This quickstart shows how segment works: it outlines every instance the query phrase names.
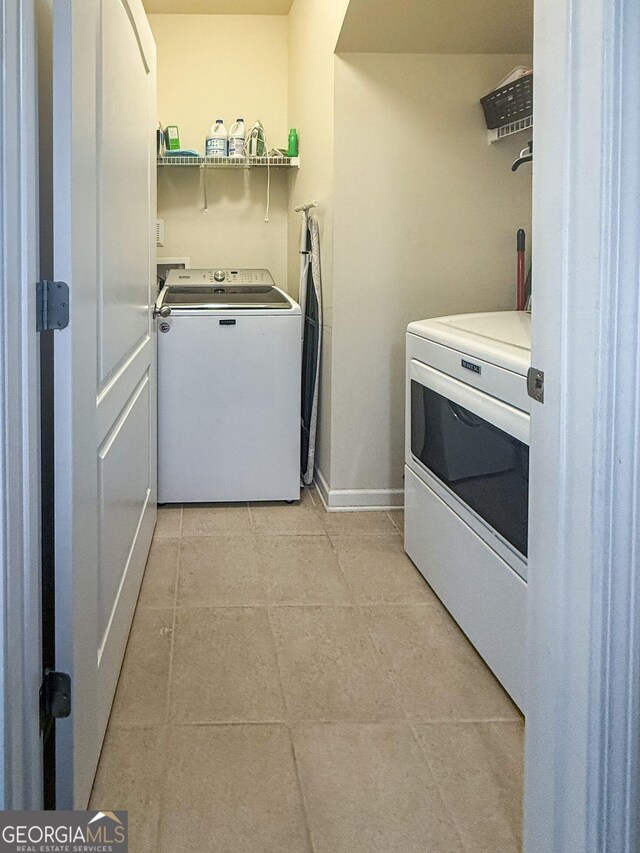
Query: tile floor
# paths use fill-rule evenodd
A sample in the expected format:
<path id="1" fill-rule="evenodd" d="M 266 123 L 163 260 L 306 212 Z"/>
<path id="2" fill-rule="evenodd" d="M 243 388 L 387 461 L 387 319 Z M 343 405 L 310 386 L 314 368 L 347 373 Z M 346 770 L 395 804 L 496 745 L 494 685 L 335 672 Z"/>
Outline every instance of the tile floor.
<path id="1" fill-rule="evenodd" d="M 523 720 L 511 702 L 402 550 L 402 513 L 325 513 L 316 493 L 306 489 L 300 504 L 161 507 L 93 792 L 92 807 L 129 809 L 131 853 L 209 853 L 448 853 L 452 851 L 507 853 L 520 850 Z"/>

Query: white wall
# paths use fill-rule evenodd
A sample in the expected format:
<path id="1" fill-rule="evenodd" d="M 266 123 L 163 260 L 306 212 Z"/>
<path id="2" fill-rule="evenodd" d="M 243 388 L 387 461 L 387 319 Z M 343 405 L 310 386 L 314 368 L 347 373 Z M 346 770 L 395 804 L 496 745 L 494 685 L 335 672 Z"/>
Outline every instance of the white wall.
<path id="1" fill-rule="evenodd" d="M 182 146 L 204 152 L 204 141 L 210 125 L 220 116 L 228 129 L 238 116 L 243 116 L 248 128 L 259 118 L 265 126 L 269 147 L 285 147 L 288 134 L 288 21 L 286 16 L 220 15 L 171 15 L 149 15 L 158 50 L 158 113 L 162 124 L 178 124 Z M 272 169 L 270 223 L 264 223 L 267 170 L 208 170 L 207 175 L 209 213 L 203 214 L 203 175 L 200 169 L 159 168 L 158 183 L 158 217 L 165 219 L 165 248 L 158 248 L 158 256 L 190 256 L 192 266 L 238 266 L 270 268 L 279 286 L 287 287 L 287 220 L 288 194 L 286 171 Z"/>
<path id="2" fill-rule="evenodd" d="M 520 226 L 531 232 L 531 168 L 526 166 L 514 175 L 509 167 L 528 138 L 525 134 L 489 147 L 479 99 L 515 65 L 530 63 L 530 57 L 510 56 L 345 54 L 336 59 L 335 100 L 335 192 L 333 206 L 333 309 L 331 467 L 324 473 L 333 489 L 402 490 L 404 431 L 404 336 L 408 321 L 454 313 L 515 308 L 515 233 Z"/>
<path id="3" fill-rule="evenodd" d="M 318 442 L 316 461 L 320 468 L 328 474 L 330 469 L 331 423 L 331 365 L 333 302 L 332 290 L 333 270 L 333 236 L 332 213 L 334 189 L 334 50 L 349 0 L 294 0 L 289 16 L 289 124 L 299 130 L 301 169 L 289 176 L 291 200 L 288 237 L 289 279 L 292 293 L 298 294 L 300 215 L 293 212 L 295 205 L 315 199 L 319 199 L 320 205 L 314 212 L 320 224 L 324 314 L 321 393 Z"/>

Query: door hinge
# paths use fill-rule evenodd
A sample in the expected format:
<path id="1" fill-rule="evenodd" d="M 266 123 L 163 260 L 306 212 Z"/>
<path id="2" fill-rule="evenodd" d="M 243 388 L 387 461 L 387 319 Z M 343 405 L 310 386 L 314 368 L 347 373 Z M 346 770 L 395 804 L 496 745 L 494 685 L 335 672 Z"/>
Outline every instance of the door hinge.
<path id="1" fill-rule="evenodd" d="M 69 322 L 69 286 L 64 282 L 43 280 L 37 282 L 36 327 L 38 332 L 66 328 Z"/>
<path id="2" fill-rule="evenodd" d="M 541 403 L 544 403 L 544 380 L 545 378 L 544 371 L 531 367 L 527 373 L 527 387 L 528 395 L 533 399 Z"/>
<path id="3" fill-rule="evenodd" d="M 69 717 L 71 710 L 71 679 L 68 673 L 47 669 L 44 674 L 44 678 L 40 690 L 40 706 L 41 728 L 45 728 L 46 724 L 53 720 Z"/>

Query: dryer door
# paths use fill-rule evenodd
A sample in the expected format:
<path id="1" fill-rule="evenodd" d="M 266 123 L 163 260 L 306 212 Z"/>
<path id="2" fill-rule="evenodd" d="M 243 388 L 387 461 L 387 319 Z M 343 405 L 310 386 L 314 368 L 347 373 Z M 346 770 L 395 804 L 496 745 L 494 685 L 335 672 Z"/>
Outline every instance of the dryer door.
<path id="1" fill-rule="evenodd" d="M 527 557 L 529 441 L 529 416 L 522 412 L 488 395 L 416 361 L 412 361 L 410 371 L 411 417 L 411 454 L 416 461 L 523 556 Z"/>

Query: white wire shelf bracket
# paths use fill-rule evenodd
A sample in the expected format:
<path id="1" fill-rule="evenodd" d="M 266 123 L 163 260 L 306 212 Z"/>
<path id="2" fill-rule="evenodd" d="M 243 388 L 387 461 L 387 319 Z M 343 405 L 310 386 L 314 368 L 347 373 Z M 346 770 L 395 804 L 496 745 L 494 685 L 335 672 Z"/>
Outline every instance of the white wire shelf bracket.
<path id="1" fill-rule="evenodd" d="M 487 133 L 488 144 L 492 144 L 500 140 L 526 130 L 532 129 L 533 125 L 533 116 L 527 117 L 493 130 L 488 130 Z"/>
<path id="2" fill-rule="evenodd" d="M 256 167 L 273 168 L 299 168 L 300 162 L 299 157 L 265 157 L 252 156 L 244 157 L 220 157 L 188 156 L 157 156 L 157 166 L 210 168 L 217 169 L 248 169 Z"/>

